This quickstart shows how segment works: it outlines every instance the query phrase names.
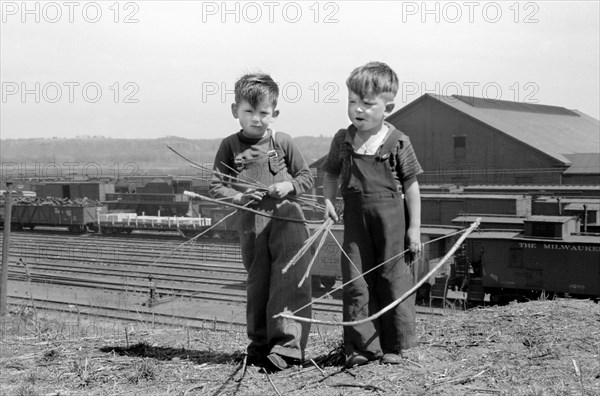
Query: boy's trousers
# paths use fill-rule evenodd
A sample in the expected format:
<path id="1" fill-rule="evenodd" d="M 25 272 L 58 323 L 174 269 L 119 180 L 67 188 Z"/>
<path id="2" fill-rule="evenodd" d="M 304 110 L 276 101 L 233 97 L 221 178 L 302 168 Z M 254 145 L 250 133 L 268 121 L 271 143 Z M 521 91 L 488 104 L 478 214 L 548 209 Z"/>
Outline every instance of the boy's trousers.
<path id="1" fill-rule="evenodd" d="M 294 312 L 299 308 L 308 305 L 296 315 L 307 317 L 311 317 L 311 285 L 310 278 L 304 281 L 303 286 L 297 287 L 311 260 L 310 252 L 306 254 L 283 275 L 282 270 L 298 251 L 309 236 L 308 226 L 303 222 L 275 219 L 240 210 L 238 214 L 238 225 L 244 266 L 248 272 L 247 285 L 247 332 L 251 342 L 248 348 L 248 356 L 260 357 L 272 353 L 297 359 L 304 359 L 304 352 L 308 339 L 310 324 L 283 318 L 274 319 L 273 316 L 286 310 Z M 239 175 L 266 186 L 291 179 L 286 168 L 282 165 L 284 153 L 280 150 L 277 157 L 262 156 L 251 160 L 245 160 Z M 304 220 L 304 215 L 299 204 L 286 199 L 279 200 L 266 196 L 253 208 L 268 214 L 282 218 Z"/>
<path id="2" fill-rule="evenodd" d="M 344 304 L 343 321 L 361 320 L 374 314 L 401 296 L 415 284 L 416 267 L 408 265 L 401 254 L 404 249 L 405 221 L 403 201 L 399 192 L 384 192 L 368 194 L 355 193 L 344 196 L 344 215 L 345 227 L 343 247 L 349 258 L 342 256 L 342 273 L 344 284 L 392 257 L 396 258 L 344 287 L 343 296 Z M 387 352 L 397 353 L 416 345 L 415 326 L 416 315 L 415 308 L 415 294 L 377 319 L 358 326 L 344 327 L 345 354 L 350 355 L 353 351 L 378 355 Z"/>
<path id="3" fill-rule="evenodd" d="M 281 271 L 300 248 L 309 235 L 306 225 L 301 223 L 273 219 L 247 212 L 239 213 L 240 235 L 243 261 L 248 272 L 247 285 L 247 330 L 251 343 L 248 347 L 248 355 L 263 356 L 272 352 L 285 356 L 298 359 L 304 359 L 303 355 L 307 342 L 310 325 L 283 318 L 274 319 L 273 316 L 286 310 L 293 311 L 311 302 L 311 287 L 310 276 L 299 289 L 298 284 L 310 262 L 310 253 L 302 258 L 283 275 Z M 300 206 L 285 200 L 277 204 L 277 208 L 271 214 L 282 217 L 302 218 Z M 306 317 L 311 317 L 311 308 L 309 306 L 296 314 Z"/>

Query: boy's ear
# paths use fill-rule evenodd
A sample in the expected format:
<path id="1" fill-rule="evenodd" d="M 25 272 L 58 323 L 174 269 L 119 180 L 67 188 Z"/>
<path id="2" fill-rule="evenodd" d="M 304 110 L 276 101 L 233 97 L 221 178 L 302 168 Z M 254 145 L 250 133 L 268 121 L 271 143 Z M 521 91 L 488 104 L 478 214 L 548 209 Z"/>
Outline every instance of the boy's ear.
<path id="1" fill-rule="evenodd" d="M 387 114 L 391 114 L 395 106 L 395 103 L 393 102 L 388 102 L 385 107 L 385 113 Z"/>
<path id="2" fill-rule="evenodd" d="M 274 110 L 272 114 L 272 117 L 273 121 L 276 120 L 279 115 L 279 110 Z"/>
<path id="3" fill-rule="evenodd" d="M 238 107 L 237 103 L 232 103 L 231 108 L 232 113 L 234 118 L 237 119 L 238 119 Z"/>

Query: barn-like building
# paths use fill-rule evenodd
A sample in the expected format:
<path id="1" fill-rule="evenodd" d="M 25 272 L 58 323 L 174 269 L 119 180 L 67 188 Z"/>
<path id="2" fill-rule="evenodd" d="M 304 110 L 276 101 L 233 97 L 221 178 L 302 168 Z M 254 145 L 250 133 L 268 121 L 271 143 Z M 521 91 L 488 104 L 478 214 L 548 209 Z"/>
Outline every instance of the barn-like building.
<path id="1" fill-rule="evenodd" d="M 481 184 L 580 184 L 600 184 L 600 121 L 576 110 L 569 110 L 563 107 L 461 96 L 445 96 L 433 94 L 425 94 L 388 117 L 388 121 L 409 136 L 418 158 L 425 172 L 418 180 L 423 184 L 453 183 L 458 185 Z"/>

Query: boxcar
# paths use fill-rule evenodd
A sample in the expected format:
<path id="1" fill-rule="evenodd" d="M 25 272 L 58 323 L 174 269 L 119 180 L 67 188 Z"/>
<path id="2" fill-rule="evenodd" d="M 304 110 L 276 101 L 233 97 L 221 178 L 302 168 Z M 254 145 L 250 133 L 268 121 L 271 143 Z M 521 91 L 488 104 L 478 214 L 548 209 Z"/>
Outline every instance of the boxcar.
<path id="1" fill-rule="evenodd" d="M 105 206 L 65 206 L 43 205 L 12 205 L 11 226 L 15 229 L 19 229 L 28 228 L 32 229 L 38 226 L 68 227 L 70 232 L 86 232 L 87 229 L 95 229 L 98 217 L 98 214 L 106 210 Z"/>

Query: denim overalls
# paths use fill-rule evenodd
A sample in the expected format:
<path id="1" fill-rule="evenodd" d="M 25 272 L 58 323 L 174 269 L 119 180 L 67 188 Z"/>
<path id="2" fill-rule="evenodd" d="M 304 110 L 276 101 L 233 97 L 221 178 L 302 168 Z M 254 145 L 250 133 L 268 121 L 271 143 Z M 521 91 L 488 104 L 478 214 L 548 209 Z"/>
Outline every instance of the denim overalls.
<path id="1" fill-rule="evenodd" d="M 343 188 L 345 229 L 343 247 L 349 258 L 342 254 L 342 276 L 345 283 L 403 251 L 406 226 L 404 204 L 399 184 L 391 170 L 390 156 L 403 135 L 394 128 L 375 155 L 355 154 L 353 147 L 348 147 L 347 155 L 343 162 L 341 175 Z M 415 284 L 415 268 L 406 264 L 404 257 L 400 256 L 344 287 L 343 294 L 344 306 L 343 321 L 361 320 L 374 314 L 401 296 Z M 379 318 L 361 325 L 344 328 L 345 353 L 349 357 L 354 351 L 376 355 L 388 352 L 397 353 L 416 345 L 415 328 L 415 294 Z M 353 137 L 353 128 L 348 133 Z"/>
<path id="2" fill-rule="evenodd" d="M 311 302 L 311 282 L 306 280 L 299 289 L 298 284 L 308 266 L 311 257 L 308 253 L 283 275 L 281 271 L 300 248 L 310 235 L 306 223 L 274 219 L 239 209 L 238 214 L 238 225 L 244 266 L 248 272 L 247 285 L 247 332 L 251 342 L 248 348 L 248 356 L 260 357 L 272 353 L 303 360 L 309 332 L 310 325 L 283 318 L 274 319 L 273 316 L 287 309 L 293 311 Z M 274 183 L 293 180 L 292 176 L 288 173 L 284 152 L 271 137 L 267 152 L 260 156 L 246 160 L 240 150 L 238 137 L 233 140 L 234 149 L 236 170 L 240 173 L 238 179 L 261 183 L 266 187 Z M 258 204 L 249 207 L 274 216 L 305 220 L 300 205 L 287 199 L 276 199 L 266 196 Z M 296 315 L 307 317 L 311 317 L 310 305 Z"/>

